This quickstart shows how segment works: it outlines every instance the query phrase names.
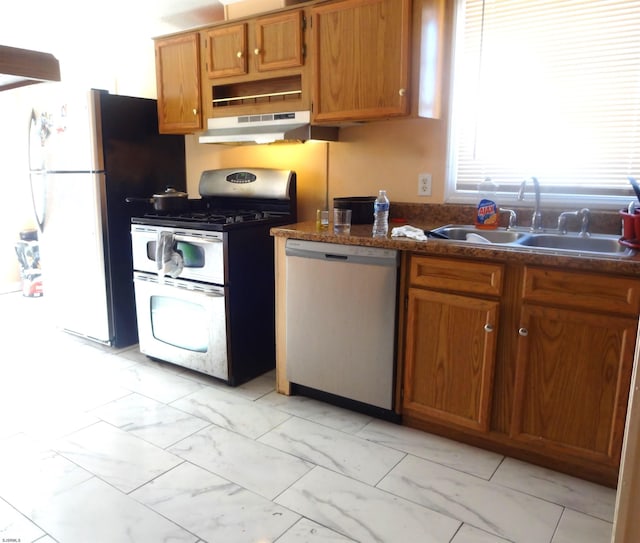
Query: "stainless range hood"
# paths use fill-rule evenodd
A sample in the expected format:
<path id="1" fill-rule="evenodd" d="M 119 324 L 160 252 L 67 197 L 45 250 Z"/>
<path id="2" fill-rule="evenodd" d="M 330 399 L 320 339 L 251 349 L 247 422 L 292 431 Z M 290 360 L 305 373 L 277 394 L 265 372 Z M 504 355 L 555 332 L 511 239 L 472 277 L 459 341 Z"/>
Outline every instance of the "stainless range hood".
<path id="1" fill-rule="evenodd" d="M 199 143 L 266 143 L 290 141 L 296 141 L 301 142 L 309 140 L 337 141 L 339 128 L 326 126 L 314 126 L 310 124 L 310 111 L 296 111 L 279 113 L 248 115 L 233 117 L 225 117 L 208 119 L 207 130 L 199 138 Z"/>
<path id="2" fill-rule="evenodd" d="M 46 53 L 0 45 L 0 91 L 11 89 L 27 85 L 51 81 L 60 81 L 60 73 L 59 62 L 53 55 Z"/>

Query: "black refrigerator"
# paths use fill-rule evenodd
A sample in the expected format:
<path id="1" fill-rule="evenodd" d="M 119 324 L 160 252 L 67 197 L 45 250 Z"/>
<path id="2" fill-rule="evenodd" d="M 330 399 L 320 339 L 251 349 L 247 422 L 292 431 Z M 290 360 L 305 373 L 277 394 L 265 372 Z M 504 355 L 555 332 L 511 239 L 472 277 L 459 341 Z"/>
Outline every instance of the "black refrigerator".
<path id="1" fill-rule="evenodd" d="M 144 213 L 153 207 L 143 201 L 132 203 L 125 202 L 126 197 L 149 198 L 171 186 L 186 192 L 186 174 L 184 137 L 179 135 L 159 135 L 156 100 L 109 94 L 105 91 L 72 89 L 62 84 L 50 84 L 42 96 L 42 104 L 34 105 L 29 118 L 29 174 L 35 218 L 38 224 L 43 290 L 48 313 L 56 326 L 69 332 L 111 346 L 121 348 L 137 343 L 137 331 L 133 282 L 130 231 L 130 217 Z"/>

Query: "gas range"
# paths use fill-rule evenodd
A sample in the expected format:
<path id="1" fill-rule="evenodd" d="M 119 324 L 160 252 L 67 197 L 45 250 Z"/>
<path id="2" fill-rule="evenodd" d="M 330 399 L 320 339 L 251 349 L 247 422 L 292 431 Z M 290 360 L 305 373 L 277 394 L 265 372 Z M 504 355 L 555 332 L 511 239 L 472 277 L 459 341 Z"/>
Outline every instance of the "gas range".
<path id="1" fill-rule="evenodd" d="M 200 198 L 189 199 L 187 211 L 174 214 L 151 213 L 132 218 L 131 231 L 135 296 L 140 351 L 152 358 L 180 365 L 222 380 L 234 387 L 275 367 L 275 301 L 274 250 L 270 227 L 296 222 L 296 173 L 288 170 L 253 169 L 206 170 L 201 176 L 199 188 Z M 165 264 L 170 266 L 170 274 L 165 269 Z"/>
<path id="2" fill-rule="evenodd" d="M 254 169 L 231 169 L 209 170 L 202 173 L 199 186 L 200 198 L 188 200 L 188 210 L 176 214 L 155 212 L 132 218 L 132 224 L 138 224 L 215 231 L 226 231 L 257 226 L 277 226 L 295 222 L 297 217 L 296 200 L 296 174 L 290 170 Z"/>

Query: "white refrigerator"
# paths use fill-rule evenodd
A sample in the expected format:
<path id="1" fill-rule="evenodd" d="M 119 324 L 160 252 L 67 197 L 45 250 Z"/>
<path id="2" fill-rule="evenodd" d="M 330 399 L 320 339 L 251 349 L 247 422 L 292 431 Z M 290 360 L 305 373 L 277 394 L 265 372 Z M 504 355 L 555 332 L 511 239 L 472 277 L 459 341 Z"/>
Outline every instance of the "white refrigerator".
<path id="1" fill-rule="evenodd" d="M 158 134 L 156 100 L 108 94 L 106 91 L 73 89 L 61 84 L 49 85 L 43 102 L 32 109 L 29 122 L 29 173 L 34 212 L 38 223 L 43 287 L 49 313 L 58 327 L 67 331 L 107 345 L 122 347 L 137 343 L 130 235 L 130 218 L 147 211 L 145 203 L 126 203 L 126 197 L 148 198 L 170 186 L 186 191 L 184 136 Z"/>

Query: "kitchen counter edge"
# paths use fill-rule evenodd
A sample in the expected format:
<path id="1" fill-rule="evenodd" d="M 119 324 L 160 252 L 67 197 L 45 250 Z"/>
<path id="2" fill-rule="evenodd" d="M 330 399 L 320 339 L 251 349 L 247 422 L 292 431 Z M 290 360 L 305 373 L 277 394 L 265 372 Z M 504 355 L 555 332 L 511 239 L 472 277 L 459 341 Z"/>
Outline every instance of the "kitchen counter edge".
<path id="1" fill-rule="evenodd" d="M 602 255 L 574 255 L 549 251 L 541 251 L 535 248 L 494 245 L 474 244 L 464 241 L 430 239 L 422 241 L 399 237 L 373 237 L 371 233 L 372 225 L 352 225 L 350 235 L 335 235 L 331 228 L 327 231 L 317 231 L 315 221 L 310 221 L 271 228 L 271 236 L 340 244 L 383 248 L 435 256 L 446 256 L 507 262 L 519 262 L 532 265 L 554 266 L 569 269 L 640 276 L 640 254 L 624 257 L 610 257 Z M 425 229 L 433 229 L 436 225 L 412 225 Z"/>

